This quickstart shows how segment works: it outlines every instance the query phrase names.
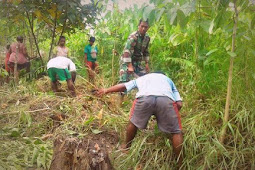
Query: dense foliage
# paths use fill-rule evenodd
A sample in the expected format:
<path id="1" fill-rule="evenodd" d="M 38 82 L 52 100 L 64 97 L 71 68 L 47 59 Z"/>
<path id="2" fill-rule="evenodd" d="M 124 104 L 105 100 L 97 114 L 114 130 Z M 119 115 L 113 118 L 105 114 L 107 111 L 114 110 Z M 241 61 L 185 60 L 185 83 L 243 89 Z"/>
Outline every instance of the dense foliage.
<path id="1" fill-rule="evenodd" d="M 136 31 L 139 18 L 149 18 L 150 26 L 148 33 L 151 37 L 150 50 L 150 65 L 152 70 L 162 70 L 173 79 L 183 98 L 184 106 L 181 112 L 185 138 L 184 145 L 185 158 L 183 168 L 188 169 L 255 169 L 255 86 L 255 65 L 254 61 L 255 51 L 255 5 L 253 0 L 239 0 L 235 1 L 227 0 L 171 0 L 150 0 L 150 5 L 145 5 L 141 7 L 135 6 L 121 11 L 117 3 L 113 3 L 113 10 L 102 9 L 103 15 L 96 25 L 92 26 L 96 37 L 96 42 L 100 52 L 98 61 L 102 70 L 95 85 L 100 86 L 107 86 L 118 83 L 119 57 L 129 34 Z M 154 127 L 153 121 L 148 131 L 139 133 L 128 155 L 119 155 L 117 151 L 112 153 L 113 162 L 116 169 L 140 168 L 149 169 L 171 169 L 175 163 L 172 159 L 171 143 Z M 83 50 L 88 41 L 90 29 L 78 26 L 76 21 L 66 29 L 67 45 L 71 51 L 71 57 L 77 65 L 80 80 L 84 86 L 91 86 L 84 83 L 86 74 L 83 64 Z M 37 145 L 36 137 L 40 137 L 45 132 L 38 132 L 33 135 L 27 132 L 32 127 L 21 127 L 25 124 L 31 124 L 33 118 L 23 112 L 28 108 L 19 106 L 25 110 L 17 112 L 19 119 L 19 127 L 32 136 L 15 135 L 15 124 L 11 125 L 2 122 L 1 128 L 6 126 L 1 133 L 6 141 L 18 141 L 22 138 L 29 137 L 29 142 L 27 148 L 36 148 L 38 153 L 45 154 L 44 161 L 49 161 L 50 149 L 48 142 L 41 142 Z M 99 120 L 92 118 L 99 110 L 95 113 L 90 110 L 90 119 L 85 121 L 107 121 L 101 126 L 111 131 L 115 131 L 123 137 L 123 130 L 128 117 L 128 109 L 131 104 L 132 94 L 125 102 L 124 108 L 120 110 L 121 114 L 117 115 L 106 116 Z M 88 124 L 77 121 L 81 115 L 75 111 L 73 104 L 67 108 L 61 105 L 55 108 L 56 111 L 65 110 L 66 115 L 74 113 L 77 117 L 72 117 L 64 122 L 58 130 L 65 130 L 70 134 L 69 130 L 84 134 L 84 130 L 80 127 L 91 128 Z M 41 29 L 40 17 L 36 14 L 35 29 L 39 32 L 37 37 L 39 48 L 49 53 L 52 40 L 46 29 Z M 35 92 L 39 89 L 34 86 L 46 81 L 39 80 L 30 82 L 30 87 L 19 86 L 21 93 L 33 96 L 40 96 L 39 100 L 52 97 L 50 91 Z M 227 88 L 229 84 L 229 75 L 232 81 L 231 87 L 232 91 L 229 108 L 229 119 L 223 124 L 226 105 Z M 5 18 L 0 20 L 1 24 L 10 27 L 8 36 L 11 40 L 17 32 L 11 28 L 12 24 Z M 19 162 L 19 166 L 33 165 L 36 161 L 27 156 L 24 160 L 31 162 L 23 164 Z M 224 142 L 219 141 L 223 126 L 227 128 Z M 233 40 L 234 19 L 238 19 L 236 36 Z M 9 153 L 3 152 L 0 160 L 7 164 L 12 158 L 1 159 Z M 60 36 L 61 20 L 61 16 L 56 30 Z M 49 164 L 37 162 L 37 166 L 46 168 Z M 44 23 L 44 28 L 54 26 L 52 24 Z M 99 1 L 97 5 L 102 8 L 104 1 Z M 28 30 L 17 30 L 20 35 Z M 1 108 L 6 103 L 1 97 Z M 2 115 L 0 120 L 6 120 L 6 115 Z M 232 76 L 228 73 L 230 69 L 234 70 Z M 3 111 L 14 112 L 5 107 Z M 46 128 L 44 127 L 33 127 L 37 130 Z M 5 44 L 7 40 L 0 40 L 1 44 Z M 47 61 L 48 56 L 44 56 L 42 60 Z M 14 143 L 13 148 L 20 145 L 18 143 Z M 231 67 L 230 60 L 233 60 L 233 69 Z M 44 126 L 52 127 L 43 121 Z M 12 110 L 15 103 L 10 102 Z M 82 106 L 76 103 L 79 110 Z M 75 125 L 70 125 L 74 122 L 80 122 Z M 9 147 L 3 145 L 1 149 Z M 29 25 L 28 21 L 22 24 Z M 19 93 L 15 87 L 15 93 Z M 10 91 L 2 93 L 10 94 Z M 88 96 L 84 95 L 84 100 Z M 10 101 L 15 100 L 10 97 Z M 71 13 L 68 17 L 72 18 Z"/>

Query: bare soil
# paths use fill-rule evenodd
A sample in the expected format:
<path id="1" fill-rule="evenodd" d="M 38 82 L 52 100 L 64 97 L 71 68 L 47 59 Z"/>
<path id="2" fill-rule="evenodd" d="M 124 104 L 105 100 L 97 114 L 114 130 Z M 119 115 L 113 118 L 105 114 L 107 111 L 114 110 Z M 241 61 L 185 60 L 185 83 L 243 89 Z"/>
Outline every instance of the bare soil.
<path id="1" fill-rule="evenodd" d="M 82 139 L 79 139 L 75 137 L 69 137 L 59 136 L 55 139 L 54 144 L 53 155 L 51 164 L 50 169 L 53 170 L 110 170 L 114 169 L 108 155 L 116 145 L 118 141 L 117 134 L 105 132 L 100 134 L 95 135 L 95 134 L 87 136 Z"/>

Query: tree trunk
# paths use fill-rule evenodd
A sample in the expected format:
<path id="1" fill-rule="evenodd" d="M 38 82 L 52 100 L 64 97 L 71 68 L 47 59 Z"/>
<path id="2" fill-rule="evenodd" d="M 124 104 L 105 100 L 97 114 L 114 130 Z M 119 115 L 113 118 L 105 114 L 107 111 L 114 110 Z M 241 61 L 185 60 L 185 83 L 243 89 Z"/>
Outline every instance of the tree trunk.
<path id="1" fill-rule="evenodd" d="M 29 34 L 29 38 L 30 50 L 30 56 L 33 57 L 34 56 L 33 47 L 32 37 L 33 39 L 32 34 Z"/>
<path id="2" fill-rule="evenodd" d="M 65 8 L 66 6 L 65 11 L 66 16 L 65 14 L 65 20 L 63 24 L 62 30 L 60 35 L 61 37 L 64 33 L 66 25 L 67 19 L 67 9 L 68 11 L 67 4 L 67 0 L 66 1 L 66 5 Z"/>
<path id="3" fill-rule="evenodd" d="M 62 28 L 62 30 L 60 35 L 61 37 L 64 33 L 66 25 L 67 19 L 66 17 Z"/>
<path id="4" fill-rule="evenodd" d="M 114 49 L 112 51 L 112 86 L 114 84 L 115 78 L 114 67 L 114 63 L 115 51 L 116 43 L 114 39 Z"/>
<path id="5" fill-rule="evenodd" d="M 228 80 L 227 92 L 225 108 L 223 123 L 223 125 L 219 140 L 223 145 L 225 139 L 227 126 L 229 117 L 229 112 L 231 97 L 232 84 L 234 61 L 234 57 L 231 56 L 230 59 L 229 73 Z M 235 9 L 234 23 L 232 39 L 232 52 L 235 52 L 235 45 L 236 37 L 237 27 L 238 17 L 238 13 L 236 5 L 236 0 L 234 0 L 234 11 Z"/>
<path id="6" fill-rule="evenodd" d="M 57 17 L 57 9 L 56 7 L 54 22 L 54 26 L 52 32 L 52 38 L 51 45 L 49 53 L 49 57 L 48 60 L 52 59 L 51 58 L 52 49 L 54 42 L 55 36 L 56 32 L 55 34 L 56 29 Z"/>
<path id="7" fill-rule="evenodd" d="M 37 51 L 37 52 L 39 56 L 41 61 L 41 65 L 43 66 L 44 64 L 43 59 L 40 53 L 40 50 L 38 45 L 37 38 L 36 37 L 33 28 L 34 30 L 33 21 L 33 17 L 32 15 L 32 20 L 30 20 L 28 12 L 26 11 L 27 18 L 29 22 L 29 25 L 31 30 L 32 36 L 33 36 Z"/>
<path id="8" fill-rule="evenodd" d="M 108 152 L 106 149 L 105 144 L 106 143 L 99 140 L 87 139 L 80 140 L 77 138 L 70 138 L 58 137 L 54 142 L 54 147 L 52 161 L 50 166 L 50 170 L 69 170 L 73 169 L 80 170 L 112 170 L 113 168 L 111 164 L 110 160 L 108 156 Z"/>

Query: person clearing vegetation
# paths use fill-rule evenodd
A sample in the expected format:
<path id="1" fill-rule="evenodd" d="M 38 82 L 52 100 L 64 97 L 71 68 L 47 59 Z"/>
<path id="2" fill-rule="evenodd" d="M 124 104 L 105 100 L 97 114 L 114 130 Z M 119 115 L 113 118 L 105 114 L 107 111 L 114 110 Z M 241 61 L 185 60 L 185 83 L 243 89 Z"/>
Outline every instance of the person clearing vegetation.
<path id="1" fill-rule="evenodd" d="M 67 82 L 68 89 L 70 90 L 73 97 L 77 96 L 76 95 L 75 89 L 74 87 L 74 83 L 76 76 L 76 68 L 74 63 L 68 58 L 60 56 L 53 58 L 47 63 L 47 66 L 48 74 L 51 80 L 51 85 L 52 89 L 54 92 L 58 92 L 60 91 L 57 86 L 57 76 L 60 81 L 62 81 L 66 80 Z"/>
<path id="2" fill-rule="evenodd" d="M 182 128 L 179 111 L 182 106 L 182 100 L 178 91 L 175 85 L 172 80 L 160 72 L 150 73 L 131 81 L 113 86 L 109 88 L 103 89 L 99 89 L 95 92 L 97 96 L 101 96 L 108 93 L 117 92 L 129 91 L 137 87 L 138 91 L 130 112 L 129 122 L 127 127 L 125 144 L 123 145 L 122 149 L 128 149 L 131 145 L 132 141 L 137 133 L 137 129 L 145 129 L 149 120 L 152 115 L 155 115 L 159 129 L 167 134 L 171 134 L 169 138 L 172 142 L 173 146 L 173 150 L 175 154 L 178 158 L 179 167 L 182 163 L 182 153 L 181 155 L 182 145 L 183 141 Z"/>
<path id="3" fill-rule="evenodd" d="M 120 77 L 119 82 L 122 83 L 127 82 L 134 78 L 136 78 L 143 75 L 147 73 L 149 73 L 150 69 L 149 68 L 149 46 L 150 38 L 147 32 L 149 28 L 149 21 L 147 20 L 140 19 L 138 26 L 138 30 L 131 34 L 129 36 L 124 48 L 122 55 L 120 59 L 120 72 L 119 70 Z M 120 106 L 122 105 L 124 98 L 124 94 L 126 93 L 120 93 Z M 145 69 L 144 69 L 142 61 L 143 62 L 145 63 Z"/>

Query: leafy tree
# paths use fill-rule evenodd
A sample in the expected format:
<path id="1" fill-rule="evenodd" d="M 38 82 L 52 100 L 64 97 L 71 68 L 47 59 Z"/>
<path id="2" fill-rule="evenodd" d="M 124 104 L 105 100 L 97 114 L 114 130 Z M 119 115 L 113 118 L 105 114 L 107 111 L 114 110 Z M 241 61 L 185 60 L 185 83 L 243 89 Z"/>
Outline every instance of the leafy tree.
<path id="1" fill-rule="evenodd" d="M 41 1 L 33 0 L 12 0 L 8 1 L 2 1 L 0 9 L 3 17 L 18 24 L 23 21 L 30 27 L 30 31 L 33 36 L 36 46 L 38 55 L 40 56 L 42 62 L 43 62 L 42 58 L 40 54 L 38 45 L 37 38 L 34 33 L 43 28 L 47 30 L 51 30 L 52 34 L 52 38 L 51 45 L 49 52 L 49 57 L 50 59 L 53 43 L 54 45 L 56 35 L 58 34 L 62 35 L 65 31 L 66 32 L 74 31 L 76 27 L 81 29 L 86 27 L 86 26 L 94 23 L 98 11 L 97 4 L 93 2 L 89 4 L 82 5 L 80 0 L 64 0 L 66 1 L 58 0 L 51 1 L 47 0 L 39 0 Z"/>

